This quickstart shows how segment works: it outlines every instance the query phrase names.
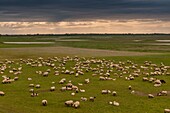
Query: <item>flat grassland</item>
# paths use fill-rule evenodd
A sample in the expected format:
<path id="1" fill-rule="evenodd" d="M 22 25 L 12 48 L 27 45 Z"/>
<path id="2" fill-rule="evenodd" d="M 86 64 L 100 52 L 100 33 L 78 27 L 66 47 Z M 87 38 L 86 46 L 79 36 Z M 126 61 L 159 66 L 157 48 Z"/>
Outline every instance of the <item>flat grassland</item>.
<path id="1" fill-rule="evenodd" d="M 5 75 L 10 78 L 19 77 L 19 79 L 9 84 L 0 84 L 0 91 L 4 91 L 5 95 L 0 97 L 0 113 L 53 113 L 57 112 L 62 113 L 105 113 L 162 113 L 166 107 L 170 109 L 170 81 L 169 77 L 170 69 L 168 68 L 164 74 L 151 76 L 151 72 L 155 71 L 154 68 L 160 68 L 163 64 L 166 66 L 170 66 L 170 46 L 166 43 L 170 43 L 168 41 L 162 42 L 156 40 L 170 40 L 170 35 L 59 35 L 57 36 L 0 36 L 0 60 L 1 76 Z M 72 68 L 76 65 L 78 65 L 87 60 L 102 60 L 106 62 L 102 65 L 101 61 L 99 64 L 92 62 L 89 64 L 90 68 L 97 68 L 103 67 L 104 75 L 108 70 L 112 70 L 110 73 L 110 77 L 116 80 L 109 80 L 99 81 L 100 74 L 95 71 L 89 70 L 89 72 L 85 71 L 86 67 L 80 66 L 84 73 L 75 78 L 75 74 L 71 75 L 62 73 L 62 71 L 70 70 L 77 71 Z M 66 85 L 69 80 L 80 89 L 85 89 L 85 93 L 78 92 L 74 97 L 70 94 L 75 91 L 60 91 L 60 88 Z M 162 79 L 166 81 L 166 83 L 159 87 L 153 87 L 154 83 L 142 80 L 142 77 Z M 80 107 L 76 109 L 74 108 L 65 106 L 64 102 L 71 99 L 75 101 L 80 100 Z M 29 90 L 31 89 L 28 84 L 40 84 L 41 88 L 33 88 L 39 95 L 36 97 L 31 97 Z M 3 43 L 5 42 L 55 42 L 50 44 L 22 44 L 15 44 Z M 144 65 L 145 60 L 157 65 L 156 67 L 146 66 L 149 69 L 144 70 L 140 67 Z M 140 68 L 139 76 L 132 80 L 126 80 L 125 78 L 134 73 L 134 71 L 139 71 Z M 125 73 L 125 70 L 118 70 L 114 67 L 110 67 L 112 61 L 113 64 L 118 64 L 124 68 L 126 67 L 129 73 Z M 101 94 L 102 89 L 106 89 L 117 92 L 117 96 L 112 96 L 112 94 Z M 16 74 L 8 72 L 14 68 L 22 67 L 22 73 L 17 75 Z M 36 71 L 46 71 L 47 69 L 51 70 L 47 78 L 36 73 Z M 89 98 L 91 96 L 96 96 L 95 102 L 85 101 L 81 101 L 80 98 L 83 97 Z M 167 96 L 156 96 L 156 94 L 163 90 L 169 91 Z M 39 56 L 43 58 L 45 63 L 54 63 L 56 68 L 50 66 L 38 60 Z M 107 104 L 110 101 L 116 101 L 120 103 L 120 106 L 115 106 Z M 48 106 L 42 106 L 40 102 L 44 99 L 48 100 Z M 63 78 L 66 78 L 66 83 L 62 84 L 57 83 Z M 81 58 L 77 61 L 71 60 L 75 55 Z M 131 90 L 127 89 L 130 84 L 135 93 L 131 95 Z M 90 79 L 90 84 L 83 84 L 86 78 Z M 56 90 L 53 92 L 49 91 L 51 86 L 55 86 Z M 156 97 L 149 99 L 147 95 L 150 93 Z M 65 61 L 65 65 L 62 64 L 67 55 L 71 57 Z M 44 65 L 40 67 L 31 64 L 37 64 L 37 62 Z M 135 64 L 138 69 L 132 69 L 131 66 Z M 54 75 L 55 71 L 59 71 L 60 75 Z M 129 59 L 133 63 L 131 64 L 126 63 Z M 52 60 L 55 56 L 59 60 Z M 12 61 L 15 63 L 7 63 L 7 61 Z M 83 85 L 79 87 L 78 83 L 82 83 Z M 165 43 L 165 45 L 159 45 L 159 43 Z M 28 78 L 32 78 L 32 81 L 28 81 Z M 20 59 L 26 60 L 21 63 Z M 150 73 L 146 77 L 145 73 Z M 2 81 L 3 77 L 0 77 L 0 81 Z M 6 70 L 1 69 L 5 66 Z M 95 72 L 96 76 L 92 76 Z M 53 85 L 52 82 L 56 82 Z"/>

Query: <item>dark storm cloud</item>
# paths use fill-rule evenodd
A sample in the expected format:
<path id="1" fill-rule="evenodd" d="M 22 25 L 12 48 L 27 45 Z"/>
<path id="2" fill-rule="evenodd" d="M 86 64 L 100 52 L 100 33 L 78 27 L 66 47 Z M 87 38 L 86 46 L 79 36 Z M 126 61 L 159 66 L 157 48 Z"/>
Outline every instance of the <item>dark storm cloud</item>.
<path id="1" fill-rule="evenodd" d="M 170 0 L 0 0 L 0 21 L 47 21 L 51 22 L 60 21 L 84 20 L 97 19 L 149 19 L 168 20 L 169 22 L 170 12 Z"/>

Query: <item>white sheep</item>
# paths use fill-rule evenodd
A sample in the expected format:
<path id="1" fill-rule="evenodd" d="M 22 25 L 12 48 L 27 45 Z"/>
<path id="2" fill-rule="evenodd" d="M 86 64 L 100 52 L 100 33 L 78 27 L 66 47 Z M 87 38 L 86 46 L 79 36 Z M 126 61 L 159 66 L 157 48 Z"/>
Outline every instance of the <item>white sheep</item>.
<path id="1" fill-rule="evenodd" d="M 29 87 L 34 87 L 34 84 L 29 84 Z"/>
<path id="2" fill-rule="evenodd" d="M 59 81 L 59 84 L 62 84 L 66 82 L 66 80 L 67 79 L 63 78 Z"/>
<path id="3" fill-rule="evenodd" d="M 116 90 L 115 92 L 114 90 L 112 93 L 113 96 L 116 96 L 117 94 Z"/>
<path id="4" fill-rule="evenodd" d="M 132 90 L 132 86 L 130 84 L 128 87 L 129 90 Z"/>
<path id="5" fill-rule="evenodd" d="M 82 102 L 83 101 L 87 101 L 87 98 L 83 97 L 81 97 Z"/>
<path id="6" fill-rule="evenodd" d="M 79 73 L 77 73 L 76 72 L 75 77 L 78 77 L 79 75 Z"/>
<path id="7" fill-rule="evenodd" d="M 80 92 L 84 93 L 86 91 L 84 89 L 80 89 Z"/>
<path id="8" fill-rule="evenodd" d="M 164 109 L 164 113 L 170 113 L 170 109 Z"/>
<path id="9" fill-rule="evenodd" d="M 149 79 L 147 77 L 143 77 L 142 81 L 143 80 L 144 81 L 148 81 Z"/>
<path id="10" fill-rule="evenodd" d="M 85 82 L 87 85 L 90 81 L 88 77 L 86 80 L 85 78 Z"/>
<path id="11" fill-rule="evenodd" d="M 72 88 L 73 84 L 70 82 L 66 84 L 66 87 Z"/>
<path id="12" fill-rule="evenodd" d="M 112 92 L 109 90 L 102 90 L 101 93 L 104 94 L 108 94 Z"/>
<path id="13" fill-rule="evenodd" d="M 67 100 L 69 101 L 65 101 L 65 105 L 68 106 L 72 106 L 74 102 L 72 101 L 74 100 Z"/>
<path id="14" fill-rule="evenodd" d="M 50 83 L 55 84 L 54 80 L 53 82 Z"/>
<path id="15" fill-rule="evenodd" d="M 50 87 L 50 91 L 55 91 L 55 86 L 51 86 L 53 87 Z"/>
<path id="16" fill-rule="evenodd" d="M 113 105 L 113 102 L 111 101 L 108 102 L 110 103 L 108 104 Z"/>
<path id="17" fill-rule="evenodd" d="M 78 101 L 74 102 L 72 106 L 75 108 L 76 108 L 80 107 L 80 103 L 81 102 Z"/>
<path id="18" fill-rule="evenodd" d="M 2 91 L 0 91 L 0 96 L 4 96 L 6 94 Z"/>
<path id="19" fill-rule="evenodd" d="M 154 95 L 150 94 L 148 94 L 148 98 L 154 98 Z"/>
<path id="20" fill-rule="evenodd" d="M 63 73 L 68 74 L 71 72 L 69 70 L 64 70 L 66 71 Z"/>
<path id="21" fill-rule="evenodd" d="M 82 83 L 78 83 L 79 86 L 83 86 L 83 84 Z"/>
<path id="22" fill-rule="evenodd" d="M 6 79 L 2 80 L 2 83 L 5 84 L 10 83 L 14 81 L 13 79 L 5 78 Z"/>
<path id="23" fill-rule="evenodd" d="M 32 92 L 30 93 L 34 92 L 34 89 L 30 89 L 29 92 Z"/>
<path id="24" fill-rule="evenodd" d="M 135 91 L 133 90 L 132 89 L 131 94 L 135 94 Z"/>
<path id="25" fill-rule="evenodd" d="M 100 75 L 99 80 L 106 80 L 106 78 L 102 76 L 101 77 Z"/>
<path id="26" fill-rule="evenodd" d="M 93 102 L 94 102 L 94 101 L 96 97 L 89 97 L 89 100 Z"/>
<path id="27" fill-rule="evenodd" d="M 14 79 L 15 81 L 19 79 L 19 77 L 14 77 Z"/>
<path id="28" fill-rule="evenodd" d="M 42 100 L 42 104 L 43 106 L 47 106 L 47 100 Z"/>
<path id="29" fill-rule="evenodd" d="M 72 86 L 72 90 L 77 90 L 79 88 L 77 86 L 73 85 Z"/>
<path id="30" fill-rule="evenodd" d="M 31 81 L 32 79 L 33 78 L 28 78 L 28 81 Z"/>
<path id="31" fill-rule="evenodd" d="M 119 106 L 121 104 L 117 103 L 119 102 L 113 101 L 113 105 L 115 106 Z"/>
<path id="32" fill-rule="evenodd" d="M 157 80 L 154 81 L 154 84 L 161 84 L 161 81 L 157 79 Z"/>
<path id="33" fill-rule="evenodd" d="M 167 96 L 168 92 L 169 91 L 161 91 L 161 94 Z"/>
<path id="34" fill-rule="evenodd" d="M 73 92 L 70 94 L 73 96 L 75 96 L 75 93 Z"/>
<path id="35" fill-rule="evenodd" d="M 39 88 L 40 88 L 40 84 L 38 84 L 34 87 Z"/>
<path id="36" fill-rule="evenodd" d="M 61 86 L 60 91 L 66 91 L 67 89 L 67 87 L 62 87 Z"/>
<path id="37" fill-rule="evenodd" d="M 46 77 L 48 76 L 49 72 L 47 72 L 47 71 L 43 73 L 43 76 Z"/>
<path id="38" fill-rule="evenodd" d="M 161 91 L 156 95 L 159 96 L 167 96 L 168 92 L 169 91 Z"/>
<path id="39" fill-rule="evenodd" d="M 38 93 L 31 93 L 31 97 L 39 96 L 38 95 Z"/>

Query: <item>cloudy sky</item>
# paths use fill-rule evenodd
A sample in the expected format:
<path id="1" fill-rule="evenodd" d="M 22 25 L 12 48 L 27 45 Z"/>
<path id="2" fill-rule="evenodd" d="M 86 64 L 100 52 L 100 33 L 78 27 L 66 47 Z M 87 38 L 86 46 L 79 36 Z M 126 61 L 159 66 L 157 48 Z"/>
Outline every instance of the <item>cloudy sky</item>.
<path id="1" fill-rule="evenodd" d="M 37 33 L 44 34 L 55 33 L 53 34 L 62 33 L 170 33 L 170 0 L 0 0 L 0 34 L 33 34 Z"/>

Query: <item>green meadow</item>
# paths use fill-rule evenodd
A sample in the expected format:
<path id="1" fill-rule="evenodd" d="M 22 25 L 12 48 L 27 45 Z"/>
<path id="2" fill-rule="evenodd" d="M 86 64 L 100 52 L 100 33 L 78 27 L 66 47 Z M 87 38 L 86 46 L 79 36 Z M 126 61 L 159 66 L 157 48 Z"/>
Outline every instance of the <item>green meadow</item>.
<path id="1" fill-rule="evenodd" d="M 109 35 L 61 35 L 43 36 L 39 35 L 35 36 L 0 36 L 0 68 L 1 76 L 5 75 L 10 78 L 19 77 L 19 79 L 13 82 L 5 84 L 0 83 L 0 91 L 6 92 L 4 96 L 0 96 L 0 113 L 97 113 L 95 112 L 102 113 L 163 113 L 165 108 L 170 109 L 170 77 L 170 68 L 167 68 L 166 73 L 168 74 L 156 75 L 151 75 L 150 72 L 154 71 L 154 67 L 148 66 L 148 70 L 141 69 L 140 66 L 145 66 L 144 62 L 148 61 L 158 66 L 155 67 L 160 68 L 163 63 L 166 66 L 170 66 L 170 45 L 170 35 L 161 34 L 135 35 Z M 112 70 L 110 73 L 110 77 L 116 80 L 106 80 L 102 81 L 98 79 L 101 75 L 98 73 L 94 76 L 95 71 L 90 70 L 86 72 L 82 65 L 80 66 L 85 74 L 75 77 L 76 70 L 73 69 L 77 62 L 79 64 L 88 60 L 101 60 L 106 61 L 103 65 L 100 63 L 90 63 L 89 68 L 98 68 L 103 67 L 104 74 L 108 70 Z M 85 89 L 84 93 L 80 92 L 73 96 L 70 94 L 76 91 L 60 91 L 60 88 L 66 85 L 69 80 L 80 89 Z M 159 87 L 154 87 L 154 83 L 142 80 L 143 77 L 162 79 L 167 82 Z M 123 73 L 123 71 L 118 70 L 114 67 L 109 67 L 111 62 L 115 64 L 125 63 L 121 67 L 131 67 L 128 69 L 129 73 Z M 72 107 L 67 107 L 64 103 L 68 100 L 80 101 L 80 107 L 76 109 Z M 31 97 L 29 90 L 30 90 L 29 84 L 40 84 L 41 88 L 33 88 L 39 95 L 35 97 Z M 42 57 L 44 62 L 54 64 L 56 68 L 44 64 L 43 66 L 39 67 L 28 64 L 29 61 L 33 64 L 37 64 L 38 61 L 43 64 L 44 63 L 37 58 Z M 126 80 L 125 78 L 138 69 L 140 69 L 139 76 L 132 80 Z M 5 42 L 54 42 L 50 44 L 38 44 L 34 43 L 30 44 L 17 43 L 10 44 Z M 22 67 L 22 73 L 16 75 L 13 73 L 9 73 L 10 69 Z M 112 94 L 101 94 L 102 89 L 106 89 L 117 92 L 117 96 L 112 96 Z M 47 69 L 51 70 L 47 78 L 36 73 L 36 71 L 46 71 Z M 80 98 L 84 97 L 88 98 L 94 95 L 96 98 L 94 102 L 88 101 L 81 101 Z M 156 94 L 163 90 L 169 91 L 167 96 L 157 96 Z M 67 70 L 72 70 L 75 72 L 72 76 L 61 72 Z M 108 101 L 115 101 L 119 102 L 120 106 L 109 105 Z M 42 106 L 41 100 L 46 99 L 48 102 L 47 106 Z M 59 82 L 62 78 L 66 78 L 66 83 L 60 85 Z M 90 83 L 86 85 L 83 81 L 88 78 L 90 79 Z M 131 69 L 132 64 L 136 64 L 137 69 Z M 51 92 L 50 89 L 51 86 L 55 86 L 55 91 Z M 68 55 L 70 59 L 66 60 L 64 65 L 61 65 Z M 155 98 L 148 98 L 148 94 L 153 94 Z M 70 60 L 75 58 L 77 55 L 80 61 Z M 106 55 L 105 52 L 110 52 L 113 51 L 113 54 Z M 54 75 L 55 71 L 59 71 L 60 75 Z M 99 50 L 104 51 L 97 55 L 95 54 Z M 133 86 L 131 90 L 127 89 L 129 85 Z M 130 92 L 133 90 L 139 93 L 133 94 Z M 129 59 L 133 63 L 131 64 L 126 63 Z M 2 70 L 3 66 L 7 67 L 4 71 Z M 79 87 L 78 83 L 82 83 L 83 85 Z M 2 81 L 4 77 L 0 77 L 0 81 Z M 28 78 L 32 78 L 32 81 L 28 81 Z M 150 73 L 145 76 L 144 72 Z M 50 60 L 56 58 L 57 56 L 58 60 Z M 7 61 L 12 61 L 12 63 L 8 63 Z M 22 58 L 25 62 L 21 62 Z M 167 40 L 164 42 L 161 40 Z M 118 54 L 119 51 L 122 54 Z M 66 47 L 66 49 L 61 49 Z"/>

